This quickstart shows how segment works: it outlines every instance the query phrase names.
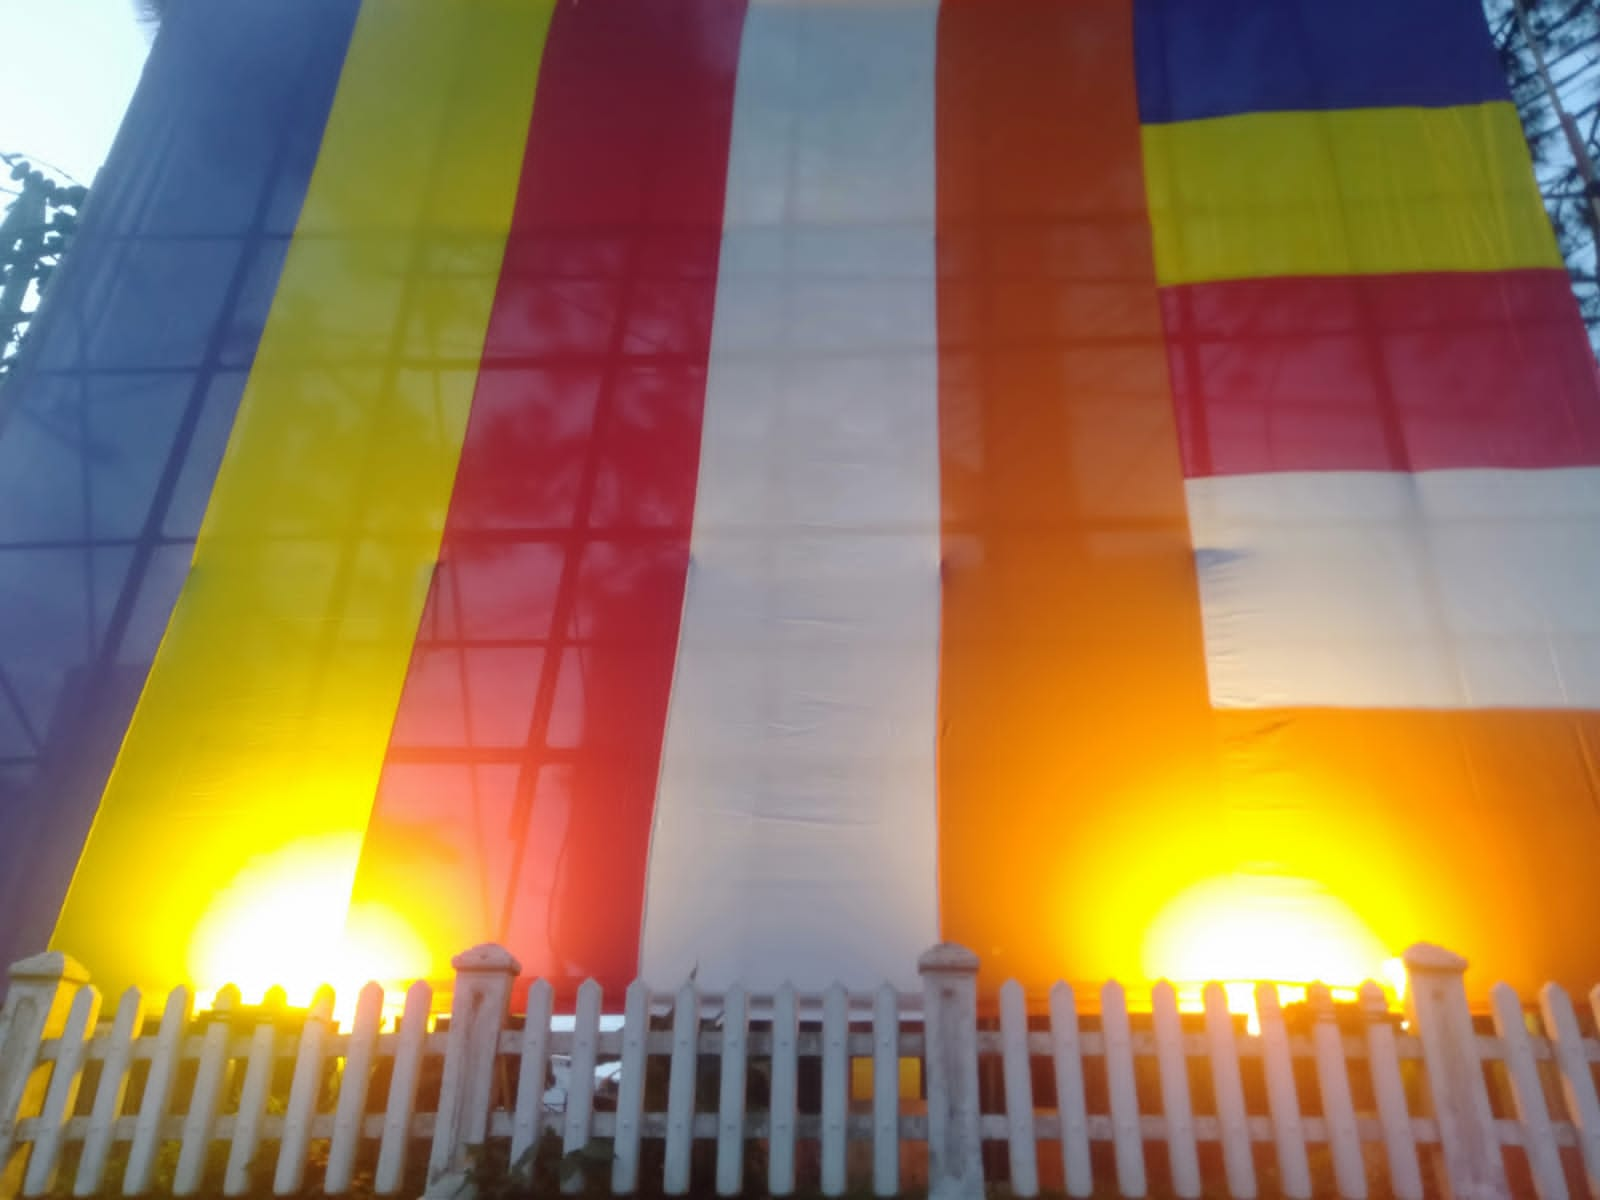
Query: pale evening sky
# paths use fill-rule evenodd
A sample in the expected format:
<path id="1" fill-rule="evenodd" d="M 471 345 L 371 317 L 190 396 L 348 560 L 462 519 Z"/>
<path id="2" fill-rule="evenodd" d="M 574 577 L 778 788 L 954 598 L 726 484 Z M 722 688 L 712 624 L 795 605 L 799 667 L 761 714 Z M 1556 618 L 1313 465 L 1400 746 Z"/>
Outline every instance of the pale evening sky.
<path id="1" fill-rule="evenodd" d="M 0 0 L 0 151 L 19 153 L 48 162 L 86 185 L 105 158 L 134 87 L 148 49 L 148 33 L 136 20 L 132 0 Z M 0 172 L 0 183 L 9 183 Z"/>

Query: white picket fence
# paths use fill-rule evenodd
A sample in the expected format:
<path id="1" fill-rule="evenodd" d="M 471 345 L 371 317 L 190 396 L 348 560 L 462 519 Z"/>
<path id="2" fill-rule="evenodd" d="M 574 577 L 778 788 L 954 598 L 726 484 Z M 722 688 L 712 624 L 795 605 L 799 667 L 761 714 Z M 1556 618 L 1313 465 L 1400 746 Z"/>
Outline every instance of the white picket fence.
<path id="1" fill-rule="evenodd" d="M 1407 952 L 1407 1014 L 1394 1013 L 1374 985 L 1353 1005 L 1336 1005 L 1324 988 L 1286 1010 L 1274 985 L 1258 985 L 1253 1028 L 1228 1011 L 1221 987 L 1207 988 L 1203 1013 L 1180 1013 L 1172 987 L 1158 984 L 1138 1008 L 1115 982 L 1086 997 L 1061 984 L 1034 1013 L 1014 981 L 999 991 L 996 1020 L 978 1005 L 975 955 L 944 945 L 923 955 L 921 995 L 821 993 L 656 995 L 637 982 L 626 993 L 621 1021 L 603 1022 L 601 988 L 586 982 L 571 1014 L 556 1015 L 549 985 L 532 986 L 523 1019 L 507 1015 L 517 965 L 503 949 L 482 946 L 458 958 L 451 1019 L 434 1017 L 428 984 L 412 985 L 396 1027 L 385 1028 L 382 990 L 364 989 L 348 1032 L 335 1026 L 327 992 L 306 1013 L 240 1009 L 230 988 L 199 1016 L 186 989 L 173 990 L 156 1020 L 136 990 L 122 995 L 112 1020 L 99 1022 L 101 998 L 75 962 L 53 953 L 14 965 L 0 1021 L 0 1196 L 351 1194 L 454 1196 L 467 1181 L 485 1182 L 489 1156 L 566 1191 L 844 1194 L 849 1188 L 975 1200 L 996 1183 L 1023 1197 L 1041 1193 L 1202 1196 L 1474 1197 L 1600 1198 L 1600 1105 L 1596 1096 L 1600 987 L 1589 996 L 1588 1035 L 1567 994 L 1547 986 L 1531 1011 L 1504 985 L 1493 990 L 1492 1032 L 1468 1010 L 1462 959 L 1425 945 Z M 592 1082 L 601 1063 L 621 1063 L 614 1108 L 600 1108 Z M 571 1061 L 564 1105 L 546 1093 L 551 1055 Z"/>

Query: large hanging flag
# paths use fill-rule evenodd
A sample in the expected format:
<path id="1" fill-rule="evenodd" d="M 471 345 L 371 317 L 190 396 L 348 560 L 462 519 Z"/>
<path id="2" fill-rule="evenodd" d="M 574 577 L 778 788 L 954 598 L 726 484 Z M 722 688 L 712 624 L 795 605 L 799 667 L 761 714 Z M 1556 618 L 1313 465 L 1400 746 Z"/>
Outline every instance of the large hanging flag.
<path id="1" fill-rule="evenodd" d="M 450 955 L 480 940 L 506 943 L 533 977 L 746 985 L 910 982 L 919 951 L 943 938 L 977 949 L 991 978 L 1360 980 L 1416 938 L 1446 943 L 1518 985 L 1593 977 L 1600 951 L 1562 915 L 1600 906 L 1600 605 L 1600 383 L 1475 0 L 944 0 L 227 0 L 179 8 L 165 27 L 73 254 L 0 414 L 0 952 L 15 958 L 47 941 L 83 959 L 103 985 L 446 978 Z"/>

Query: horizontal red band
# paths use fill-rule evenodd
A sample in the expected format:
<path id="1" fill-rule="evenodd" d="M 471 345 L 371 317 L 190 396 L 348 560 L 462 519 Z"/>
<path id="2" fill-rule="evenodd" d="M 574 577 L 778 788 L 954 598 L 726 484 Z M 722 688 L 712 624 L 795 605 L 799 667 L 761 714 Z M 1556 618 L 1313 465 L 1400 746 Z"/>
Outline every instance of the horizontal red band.
<path id="1" fill-rule="evenodd" d="M 1563 272 L 1546 270 L 1244 280 L 1164 288 L 1162 300 L 1186 477 L 1308 470 L 1419 470 L 1493 467 L 1518 469 L 1600 465 L 1600 374 Z"/>

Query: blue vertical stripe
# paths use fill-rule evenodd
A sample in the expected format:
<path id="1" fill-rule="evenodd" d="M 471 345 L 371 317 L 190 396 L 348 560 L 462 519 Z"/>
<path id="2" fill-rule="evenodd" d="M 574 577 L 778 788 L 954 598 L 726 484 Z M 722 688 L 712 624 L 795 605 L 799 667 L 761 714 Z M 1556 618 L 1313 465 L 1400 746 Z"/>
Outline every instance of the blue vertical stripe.
<path id="1" fill-rule="evenodd" d="M 108 163 L 95 185 L 76 244 L 41 313 L 18 369 L 0 396 L 0 964 L 44 948 L 130 717 L 178 594 L 311 175 L 361 0 L 210 0 L 178 6 L 161 31 Z"/>

